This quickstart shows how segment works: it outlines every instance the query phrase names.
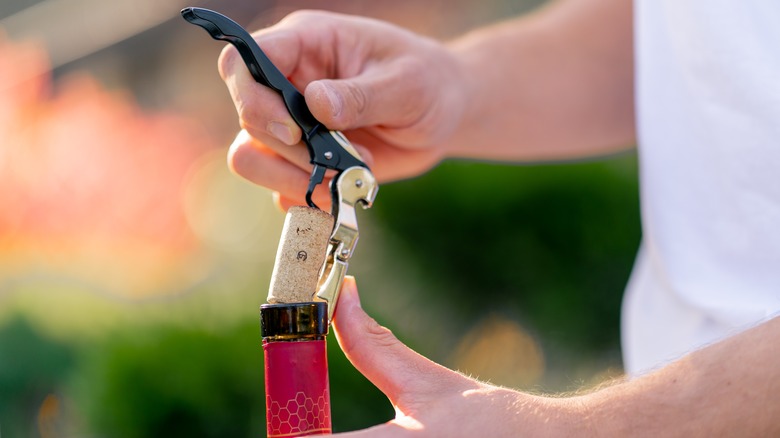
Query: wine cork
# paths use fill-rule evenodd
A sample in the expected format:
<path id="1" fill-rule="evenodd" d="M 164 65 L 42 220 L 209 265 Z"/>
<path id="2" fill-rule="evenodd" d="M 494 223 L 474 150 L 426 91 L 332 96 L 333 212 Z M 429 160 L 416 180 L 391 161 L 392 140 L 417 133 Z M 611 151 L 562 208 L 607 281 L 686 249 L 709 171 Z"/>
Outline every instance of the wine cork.
<path id="1" fill-rule="evenodd" d="M 273 304 L 282 303 L 296 303 L 313 301 L 317 288 L 319 272 L 324 262 L 330 237 L 334 223 L 333 216 L 319 209 L 301 206 L 294 206 L 288 210 L 281 236 L 269 289 L 268 302 Z"/>

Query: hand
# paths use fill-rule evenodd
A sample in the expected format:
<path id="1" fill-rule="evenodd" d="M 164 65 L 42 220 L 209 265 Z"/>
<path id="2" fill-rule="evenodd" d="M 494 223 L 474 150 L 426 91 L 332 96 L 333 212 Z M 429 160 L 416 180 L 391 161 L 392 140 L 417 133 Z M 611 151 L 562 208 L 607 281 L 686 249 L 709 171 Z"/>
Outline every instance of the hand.
<path id="1" fill-rule="evenodd" d="M 396 410 L 396 418 L 387 423 L 364 430 L 340 434 L 346 437 L 467 437 L 571 436 L 584 433 L 582 423 L 578 423 L 582 406 L 577 399 L 549 398 L 534 396 L 478 382 L 430 361 L 399 342 L 389 330 L 379 325 L 361 309 L 354 278 L 346 277 L 334 320 L 335 331 L 340 345 L 353 365 L 386 395 Z"/>
<path id="2" fill-rule="evenodd" d="M 459 65 L 454 58 L 441 44 L 389 24 L 370 19 L 324 12 L 302 11 L 291 14 L 276 25 L 253 34 L 265 53 L 304 95 L 307 103 L 314 116 L 331 129 L 342 130 L 355 145 L 378 179 L 385 181 L 418 175 L 436 164 L 445 155 L 445 145 L 458 124 L 467 102 Z M 251 181 L 278 191 L 283 207 L 302 203 L 311 169 L 306 148 L 301 143 L 301 131 L 290 116 L 276 92 L 255 82 L 235 49 L 228 45 L 220 56 L 219 70 L 228 87 L 237 109 L 242 130 L 231 147 L 228 163 L 235 172 Z M 327 191 L 317 190 L 314 198 L 317 205 L 328 205 Z"/>

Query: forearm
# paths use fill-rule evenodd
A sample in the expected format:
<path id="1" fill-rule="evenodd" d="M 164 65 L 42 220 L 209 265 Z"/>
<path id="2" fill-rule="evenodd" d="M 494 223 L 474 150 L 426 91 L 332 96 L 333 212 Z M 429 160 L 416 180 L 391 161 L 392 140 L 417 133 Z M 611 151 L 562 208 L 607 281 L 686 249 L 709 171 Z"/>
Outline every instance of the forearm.
<path id="1" fill-rule="evenodd" d="M 634 139 L 633 50 L 631 0 L 562 0 L 554 3 L 528 16 L 473 32 L 449 45 L 463 67 L 469 108 L 451 143 L 450 156 L 511 160 L 546 160 L 569 159 L 610 153 L 630 146 Z"/>
<path id="2" fill-rule="evenodd" d="M 764 324 L 693 353 L 653 373 L 603 390 L 584 397 L 585 405 L 590 406 L 591 412 L 589 422 L 606 436 L 780 436 L 780 338 L 780 318 L 776 318 Z"/>

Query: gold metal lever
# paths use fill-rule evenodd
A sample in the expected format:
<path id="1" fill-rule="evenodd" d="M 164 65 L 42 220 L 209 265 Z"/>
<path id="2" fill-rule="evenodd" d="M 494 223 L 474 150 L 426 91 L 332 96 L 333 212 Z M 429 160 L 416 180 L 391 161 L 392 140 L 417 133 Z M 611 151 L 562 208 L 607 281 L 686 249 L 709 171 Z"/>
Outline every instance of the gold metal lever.
<path id="1" fill-rule="evenodd" d="M 360 204 L 363 209 L 371 207 L 378 191 L 377 181 L 371 171 L 365 167 L 355 166 L 343 171 L 333 183 L 336 184 L 332 208 L 335 219 L 335 223 L 328 247 L 328 252 L 320 278 L 317 297 L 328 302 L 328 319 L 332 319 L 346 272 L 348 266 L 348 262 L 354 251 L 358 240 L 359 234 L 355 207 Z"/>

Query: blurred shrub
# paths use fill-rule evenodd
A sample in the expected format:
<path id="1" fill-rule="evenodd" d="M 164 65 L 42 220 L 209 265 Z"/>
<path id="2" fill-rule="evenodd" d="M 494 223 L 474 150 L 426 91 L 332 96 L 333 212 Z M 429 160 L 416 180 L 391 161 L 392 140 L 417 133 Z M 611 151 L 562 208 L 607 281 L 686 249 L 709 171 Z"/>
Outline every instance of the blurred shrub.
<path id="1" fill-rule="evenodd" d="M 439 306 L 449 306 L 454 317 L 469 324 L 491 312 L 519 318 L 538 331 L 544 339 L 579 353 L 618 349 L 620 301 L 640 239 L 638 187 L 635 156 L 627 154 L 604 161 L 551 165 L 517 166 L 467 162 L 447 162 L 423 177 L 382 187 L 373 213 L 396 238 L 401 253 L 430 274 L 431 282 L 426 289 Z"/>
<path id="2" fill-rule="evenodd" d="M 48 395 L 59 391 L 61 385 L 75 363 L 75 355 L 72 348 L 41 334 L 23 318 L 15 317 L 0 329 L 0 430 L 1 436 L 16 437 L 26 437 L 37 436 L 36 419 L 39 409 Z"/>
<path id="3" fill-rule="evenodd" d="M 179 437 L 247 436 L 260 434 L 263 408 L 261 358 L 256 325 L 243 324 L 223 333 L 213 333 L 200 328 L 190 328 L 175 326 L 129 327 L 108 337 L 87 356 L 74 381 L 79 408 L 86 416 L 89 428 L 99 436 L 125 438 L 155 436 Z"/>

